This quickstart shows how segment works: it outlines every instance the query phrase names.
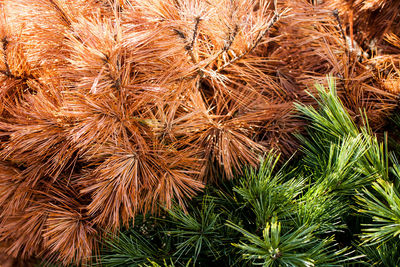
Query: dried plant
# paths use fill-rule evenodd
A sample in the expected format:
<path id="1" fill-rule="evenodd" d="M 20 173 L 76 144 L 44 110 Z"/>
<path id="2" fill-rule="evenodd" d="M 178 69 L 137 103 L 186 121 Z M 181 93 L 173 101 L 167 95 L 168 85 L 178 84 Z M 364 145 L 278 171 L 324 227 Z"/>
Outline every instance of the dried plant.
<path id="1" fill-rule="evenodd" d="M 353 117 L 359 116 L 359 108 L 366 108 L 372 123 L 379 127 L 384 123 L 384 118 L 396 105 L 393 82 L 398 82 L 398 60 L 390 65 L 387 57 L 366 55 L 362 48 L 354 49 L 348 44 L 343 12 L 334 12 L 329 5 L 339 2 L 333 0 L 323 6 L 314 6 L 306 0 L 286 1 L 252 0 L 88 0 L 69 1 L 65 0 L 0 0 L 0 241 L 9 245 L 6 252 L 16 257 L 27 258 L 40 255 L 68 264 L 88 261 L 105 229 L 113 231 L 122 225 L 128 225 L 137 213 L 157 212 L 160 205 L 170 209 L 175 202 L 184 207 L 186 200 L 201 190 L 206 182 L 218 182 L 218 178 L 230 179 L 242 171 L 244 165 L 256 166 L 263 154 L 273 148 L 289 156 L 298 145 L 291 133 L 302 130 L 305 121 L 294 116 L 294 102 L 313 103 L 313 99 L 303 91 L 306 87 L 329 74 L 337 78 L 338 89 Z M 391 54 L 398 52 L 398 35 L 388 33 L 384 40 L 392 46 Z M 377 66 L 386 66 L 388 74 L 384 74 Z"/>
<path id="2" fill-rule="evenodd" d="M 347 25 L 349 30 L 351 39 L 360 42 L 369 42 L 371 43 L 379 41 L 388 33 L 394 30 L 399 33 L 398 27 L 400 26 L 399 21 L 399 16 L 400 2 L 393 0 L 369 0 L 365 1 L 359 0 L 329 0 L 328 3 L 332 6 L 339 9 L 341 15 L 343 15 L 348 23 Z"/>

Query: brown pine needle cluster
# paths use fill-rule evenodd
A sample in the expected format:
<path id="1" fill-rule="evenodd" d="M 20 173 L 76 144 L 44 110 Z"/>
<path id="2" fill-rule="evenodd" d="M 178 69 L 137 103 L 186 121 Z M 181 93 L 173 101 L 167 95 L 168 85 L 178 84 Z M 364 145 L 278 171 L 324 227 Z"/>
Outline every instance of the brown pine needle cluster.
<path id="1" fill-rule="evenodd" d="M 291 133 L 301 130 L 304 122 L 292 115 L 295 101 L 313 103 L 304 90 L 317 81 L 323 82 L 327 74 L 335 76 L 344 102 L 351 113 L 357 117 L 361 108 L 365 108 L 373 125 L 382 127 L 385 117 L 397 106 L 396 95 L 399 91 L 400 60 L 399 5 L 397 1 L 356 1 L 334 0 L 325 1 L 289 0 L 281 1 L 259 0 L 34 0 L 0 0 L 0 239 L 7 254 L 17 258 L 44 257 L 67 263 L 88 261 L 104 231 L 128 225 L 137 213 L 157 212 L 160 206 L 168 208 L 177 203 L 184 207 L 185 201 L 201 190 L 206 182 L 217 182 L 218 178 L 230 179 L 246 165 L 256 166 L 262 154 L 274 147 L 288 156 L 298 145 Z"/>

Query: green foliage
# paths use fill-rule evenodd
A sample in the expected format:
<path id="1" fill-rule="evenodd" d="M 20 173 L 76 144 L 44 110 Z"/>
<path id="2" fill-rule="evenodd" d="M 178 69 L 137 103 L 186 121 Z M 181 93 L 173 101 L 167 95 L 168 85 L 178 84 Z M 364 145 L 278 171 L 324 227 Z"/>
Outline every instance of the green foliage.
<path id="1" fill-rule="evenodd" d="M 164 260 L 162 265 L 161 265 L 154 261 L 149 260 L 149 264 L 145 264 L 144 266 L 149 267 L 174 267 L 176 266 L 174 262 L 171 260 L 170 259 L 169 263 L 165 260 Z M 187 267 L 194 266 L 194 264 L 191 264 L 191 260 L 190 260 L 183 266 Z"/>
<path id="2" fill-rule="evenodd" d="M 360 253 L 366 255 L 365 265 L 370 266 L 391 267 L 396 266 L 400 266 L 400 248 L 398 240 L 391 240 L 393 241 L 386 242 L 382 244 L 376 245 L 364 245 L 358 244 L 357 247 Z"/>
<path id="3" fill-rule="evenodd" d="M 163 264 L 163 260 L 172 256 L 170 240 L 164 238 L 162 231 L 165 224 L 154 221 L 152 218 L 140 216 L 137 216 L 135 226 L 128 229 L 121 229 L 117 236 L 110 234 L 103 240 L 103 250 L 101 256 L 93 260 L 96 261 L 95 266 L 117 267 L 128 266 L 146 266 L 146 264 L 151 264 L 150 261 L 154 261 Z"/>
<path id="4" fill-rule="evenodd" d="M 318 133 L 327 141 L 337 140 L 343 138 L 343 136 L 349 135 L 354 137 L 359 134 L 359 130 L 344 107 L 337 95 L 335 80 L 332 78 L 328 78 L 328 92 L 322 85 L 318 84 L 315 85 L 318 93 L 318 97 L 313 96 L 310 92 L 310 94 L 318 104 L 319 109 L 317 110 L 313 107 L 297 103 L 296 106 L 301 115 L 312 122 L 309 128 Z"/>
<path id="5" fill-rule="evenodd" d="M 322 86 L 317 84 L 316 87 L 318 94 L 318 98 L 313 96 L 316 100 L 319 106 L 318 110 L 313 107 L 297 103 L 296 106 L 302 117 L 310 121 L 308 136 L 299 136 L 299 139 L 303 141 L 304 145 L 303 149 L 305 156 L 305 162 L 314 167 L 322 167 L 326 165 L 334 149 L 327 149 L 333 145 L 341 143 L 346 146 L 345 139 L 353 140 L 352 138 L 361 139 L 363 144 L 361 149 L 362 157 L 356 158 L 358 167 L 357 171 L 362 173 L 365 176 L 378 176 L 384 179 L 388 179 L 388 159 L 387 142 L 379 142 L 377 138 L 372 132 L 369 126 L 366 116 L 363 117 L 364 127 L 357 127 L 354 122 L 337 96 L 335 82 L 333 78 L 328 78 L 328 91 Z M 352 156 L 344 153 L 341 156 Z"/>
<path id="6" fill-rule="evenodd" d="M 173 225 L 173 228 L 166 231 L 166 234 L 176 238 L 178 241 L 176 244 L 176 251 L 173 256 L 181 257 L 183 255 L 193 255 L 195 264 L 200 252 L 214 257 L 218 259 L 219 255 L 217 248 L 221 246 L 224 236 L 221 236 L 219 230 L 221 227 L 220 214 L 216 213 L 214 203 L 205 198 L 200 209 L 196 207 L 189 213 L 186 213 L 178 206 L 168 211 L 171 225 Z"/>
<path id="7" fill-rule="evenodd" d="M 325 165 L 315 166 L 316 170 L 320 172 L 320 175 L 316 177 L 316 183 L 324 187 L 328 190 L 335 191 L 341 194 L 345 195 L 345 194 L 349 195 L 353 193 L 355 188 L 358 188 L 366 184 L 370 181 L 370 176 L 362 176 L 358 168 L 358 163 L 362 158 L 367 150 L 367 144 L 360 134 L 354 138 L 349 136 L 340 141 L 338 144 L 332 143 L 329 148 L 329 154 L 328 159 Z"/>
<path id="8" fill-rule="evenodd" d="M 278 161 L 279 157 L 275 157 L 273 153 L 269 153 L 266 157 L 257 171 L 249 167 L 245 172 L 245 174 L 239 181 L 239 185 L 234 187 L 233 191 L 237 193 L 243 200 L 248 209 L 253 210 L 256 220 L 256 228 L 264 228 L 266 223 L 269 222 L 274 214 L 282 217 L 286 217 L 296 212 L 294 202 L 297 197 L 301 194 L 305 184 L 305 179 L 287 179 L 291 173 L 287 172 L 282 169 L 274 172 L 275 167 Z"/>
<path id="9" fill-rule="evenodd" d="M 309 190 L 299 199 L 295 215 L 291 217 L 296 228 L 305 225 L 319 225 L 315 232 L 319 234 L 327 234 L 341 231 L 345 226 L 342 220 L 342 216 L 349 211 L 348 204 L 335 196 L 331 194 L 327 194 L 323 186 L 314 186 Z"/>
<path id="10" fill-rule="evenodd" d="M 364 189 L 362 191 L 357 197 L 358 202 L 361 207 L 358 211 L 367 215 L 371 216 L 373 220 L 373 224 L 366 225 L 362 238 L 367 242 L 378 243 L 389 240 L 393 238 L 398 238 L 400 234 L 400 196 L 399 189 L 395 187 L 393 183 L 381 179 L 379 179 L 372 184 L 372 190 Z"/>
<path id="11" fill-rule="evenodd" d="M 158 258 L 160 251 L 149 241 L 141 235 L 134 231 L 130 231 L 129 236 L 121 232 L 118 237 L 114 238 L 110 238 L 105 241 L 112 254 L 108 255 L 104 255 L 101 259 L 103 266 L 114 267 L 131 266 L 144 264 L 148 262 L 148 258 Z"/>
<path id="12" fill-rule="evenodd" d="M 242 242 L 239 244 L 233 244 L 240 249 L 243 253 L 244 258 L 250 261 L 252 265 L 273 266 L 310 266 L 321 265 L 329 262 L 330 266 L 339 265 L 342 261 L 341 257 L 346 249 L 333 253 L 330 251 L 334 246 L 332 238 L 322 240 L 316 237 L 315 234 L 318 225 L 309 226 L 305 225 L 296 229 L 292 229 L 281 235 L 281 222 L 277 222 L 276 217 L 272 217 L 271 223 L 268 223 L 263 231 L 262 238 L 247 231 L 229 222 L 227 225 L 242 233 L 248 243 Z"/>

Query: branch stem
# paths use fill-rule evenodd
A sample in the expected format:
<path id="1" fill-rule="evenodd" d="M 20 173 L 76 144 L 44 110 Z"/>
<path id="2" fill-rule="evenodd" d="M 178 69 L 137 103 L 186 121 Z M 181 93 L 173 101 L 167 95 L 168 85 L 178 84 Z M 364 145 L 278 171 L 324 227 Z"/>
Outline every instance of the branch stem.
<path id="1" fill-rule="evenodd" d="M 273 16 L 268 23 L 265 29 L 259 33 L 257 38 L 255 42 L 253 43 L 249 49 L 240 55 L 237 56 L 217 69 L 217 73 L 223 70 L 227 67 L 233 64 L 247 55 L 253 51 L 260 43 L 266 34 L 275 24 L 280 18 L 282 14 L 283 13 L 279 13 L 275 12 Z"/>
<path id="2" fill-rule="evenodd" d="M 7 76 L 11 76 L 11 71 L 9 66 L 8 61 L 6 50 L 7 50 L 8 42 L 7 37 L 5 37 L 1 40 L 3 47 L 3 52 L 4 62 L 6 69 L 5 71 L 2 71 L 0 72 Z"/>

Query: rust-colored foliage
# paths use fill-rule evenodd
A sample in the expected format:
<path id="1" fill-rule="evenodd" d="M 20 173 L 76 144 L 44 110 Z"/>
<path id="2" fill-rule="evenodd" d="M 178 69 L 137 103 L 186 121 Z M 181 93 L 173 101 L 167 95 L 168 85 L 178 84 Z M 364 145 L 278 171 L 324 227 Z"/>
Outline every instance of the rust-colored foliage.
<path id="1" fill-rule="evenodd" d="M 312 99 L 303 91 L 317 80 L 323 82 L 327 73 L 337 78 L 338 88 L 350 113 L 357 117 L 361 108 L 365 108 L 373 126 L 382 127 L 386 115 L 396 106 L 396 95 L 399 91 L 399 33 L 394 30 L 397 23 L 398 4 L 387 5 L 382 1 L 321 1 L 217 0 L 102 0 L 0 0 L 0 239 L 11 256 L 26 259 L 37 255 L 68 264 L 88 261 L 97 248 L 97 243 L 104 230 L 114 230 L 129 223 L 137 213 L 156 212 L 160 206 L 171 207 L 174 202 L 184 207 L 185 201 L 201 190 L 206 182 L 217 182 L 218 178 L 230 179 L 246 165 L 256 166 L 262 154 L 274 147 L 289 156 L 297 146 L 293 133 L 301 130 L 304 122 L 293 116 L 293 102 L 298 101 L 312 103 Z M 366 10 L 372 9 L 380 16 L 393 24 L 380 23 L 381 30 L 375 32 L 373 27 L 362 28 L 362 34 L 351 30 L 366 21 L 374 23 Z M 364 41 L 373 37 L 379 39 L 374 50 Z"/>
<path id="2" fill-rule="evenodd" d="M 359 42 L 369 43 L 370 46 L 384 38 L 385 35 L 393 31 L 399 34 L 400 21 L 399 12 L 400 6 L 400 2 L 396 0 L 370 0 L 366 1 L 362 0 L 330 0 L 332 1 L 327 1 L 331 6 L 339 9 L 340 13 L 348 23 L 347 27 L 349 31 L 350 37 L 355 39 Z"/>

